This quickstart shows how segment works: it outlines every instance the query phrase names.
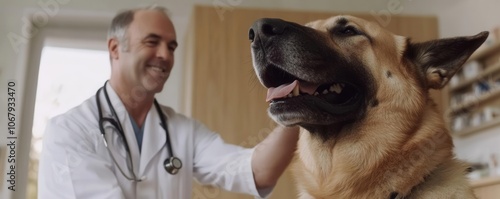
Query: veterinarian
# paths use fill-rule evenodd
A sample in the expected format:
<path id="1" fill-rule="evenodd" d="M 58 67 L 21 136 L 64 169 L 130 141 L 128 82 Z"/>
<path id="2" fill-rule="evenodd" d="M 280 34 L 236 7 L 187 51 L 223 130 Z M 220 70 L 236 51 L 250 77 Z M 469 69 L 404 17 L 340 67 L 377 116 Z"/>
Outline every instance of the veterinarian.
<path id="1" fill-rule="evenodd" d="M 177 113 L 173 109 L 158 104 L 155 98 L 155 94 L 162 91 L 164 84 L 168 78 L 174 62 L 174 52 L 177 47 L 176 34 L 173 25 L 163 7 L 128 10 L 120 13 L 113 19 L 108 36 L 108 47 L 112 70 L 110 79 L 90 98 L 68 112 L 50 120 L 44 138 L 39 170 L 38 193 L 39 199 L 110 198 L 187 199 L 191 198 L 193 177 L 203 184 L 214 185 L 230 191 L 244 193 L 260 197 L 266 197 L 274 187 L 278 179 L 292 159 L 298 137 L 298 127 L 287 128 L 279 126 L 261 143 L 251 150 L 225 143 L 219 135 L 206 128 L 203 124 Z"/>

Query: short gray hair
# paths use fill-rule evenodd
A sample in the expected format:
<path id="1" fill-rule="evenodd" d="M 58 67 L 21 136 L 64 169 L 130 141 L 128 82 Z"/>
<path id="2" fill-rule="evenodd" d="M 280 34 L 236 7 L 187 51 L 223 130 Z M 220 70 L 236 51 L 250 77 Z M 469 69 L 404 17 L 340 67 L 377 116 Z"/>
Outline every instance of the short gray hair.
<path id="1" fill-rule="evenodd" d="M 118 13 L 112 20 L 111 25 L 108 31 L 108 35 L 107 36 L 108 40 L 112 38 L 117 38 L 121 43 L 122 41 L 124 49 L 128 48 L 127 47 L 126 36 L 126 31 L 129 26 L 133 20 L 134 19 L 134 15 L 137 11 L 144 10 L 158 11 L 164 13 L 168 18 L 170 15 L 168 11 L 165 7 L 153 5 L 148 7 L 139 8 L 124 10 Z"/>

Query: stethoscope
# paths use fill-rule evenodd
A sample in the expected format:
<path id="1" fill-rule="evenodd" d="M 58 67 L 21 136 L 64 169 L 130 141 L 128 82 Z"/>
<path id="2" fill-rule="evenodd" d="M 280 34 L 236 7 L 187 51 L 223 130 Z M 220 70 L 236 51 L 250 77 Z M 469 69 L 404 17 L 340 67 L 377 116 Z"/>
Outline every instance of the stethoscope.
<path id="1" fill-rule="evenodd" d="M 107 81 L 106 81 L 103 87 L 98 90 L 96 94 L 96 99 L 99 117 L 99 126 L 104 143 L 112 159 L 117 166 L 120 171 L 126 179 L 138 182 L 143 180 L 140 179 L 135 175 L 129 146 L 125 136 L 123 128 L 118 118 L 115 110 L 111 103 L 106 89 Z M 129 171 L 132 175 L 132 177 L 127 176 L 119 165 L 109 149 L 104 129 L 104 122 L 110 123 L 119 133 L 125 143 L 125 148 L 127 155 L 128 162 L 127 163 L 127 167 Z M 169 155 L 170 157 L 166 159 L 163 164 L 166 171 L 170 174 L 175 175 L 182 168 L 182 164 L 181 160 L 173 155 L 172 149 L 171 145 L 167 126 L 165 121 L 165 117 L 156 99 L 154 99 L 154 105 L 158 112 L 161 122 L 161 127 L 165 130 L 166 138 L 166 143 L 165 143 L 168 148 Z M 101 89 L 105 90 L 104 91 L 104 95 L 112 113 L 112 117 L 103 117 L 99 97 Z"/>

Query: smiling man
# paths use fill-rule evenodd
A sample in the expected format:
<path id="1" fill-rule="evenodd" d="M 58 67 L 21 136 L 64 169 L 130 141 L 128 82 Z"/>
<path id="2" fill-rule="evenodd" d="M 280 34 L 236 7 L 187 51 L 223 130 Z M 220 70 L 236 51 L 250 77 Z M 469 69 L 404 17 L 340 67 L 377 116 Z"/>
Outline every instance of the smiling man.
<path id="1" fill-rule="evenodd" d="M 263 142 L 251 150 L 225 143 L 220 136 L 193 119 L 184 116 L 165 106 L 161 106 L 155 99 L 155 94 L 161 92 L 174 64 L 174 52 L 178 45 L 174 26 L 163 8 L 152 8 L 128 10 L 120 13 L 113 19 L 108 36 L 108 46 L 112 69 L 111 77 L 97 93 L 82 104 L 51 120 L 46 130 L 40 163 L 39 182 L 39 199 L 104 198 L 155 198 L 178 199 L 191 198 L 192 180 L 194 178 L 203 184 L 214 185 L 230 191 L 245 193 L 261 197 L 269 195 L 276 182 L 292 159 L 298 138 L 298 127 L 277 127 Z"/>

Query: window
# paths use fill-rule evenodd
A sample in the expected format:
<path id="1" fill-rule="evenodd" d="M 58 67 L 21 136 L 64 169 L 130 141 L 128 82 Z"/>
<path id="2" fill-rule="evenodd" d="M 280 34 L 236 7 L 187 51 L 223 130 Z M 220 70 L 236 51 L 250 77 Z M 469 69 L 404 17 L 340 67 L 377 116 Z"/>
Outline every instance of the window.
<path id="1" fill-rule="evenodd" d="M 39 69 L 33 125 L 32 131 L 33 135 L 31 142 L 30 159 L 28 179 L 28 187 L 27 198 L 37 198 L 37 186 L 38 164 L 39 156 L 42 149 L 42 137 L 49 119 L 57 115 L 61 114 L 78 105 L 96 93 L 96 92 L 110 76 L 111 71 L 110 69 L 109 56 L 107 51 L 97 50 L 62 47 L 45 46 L 42 51 Z"/>

